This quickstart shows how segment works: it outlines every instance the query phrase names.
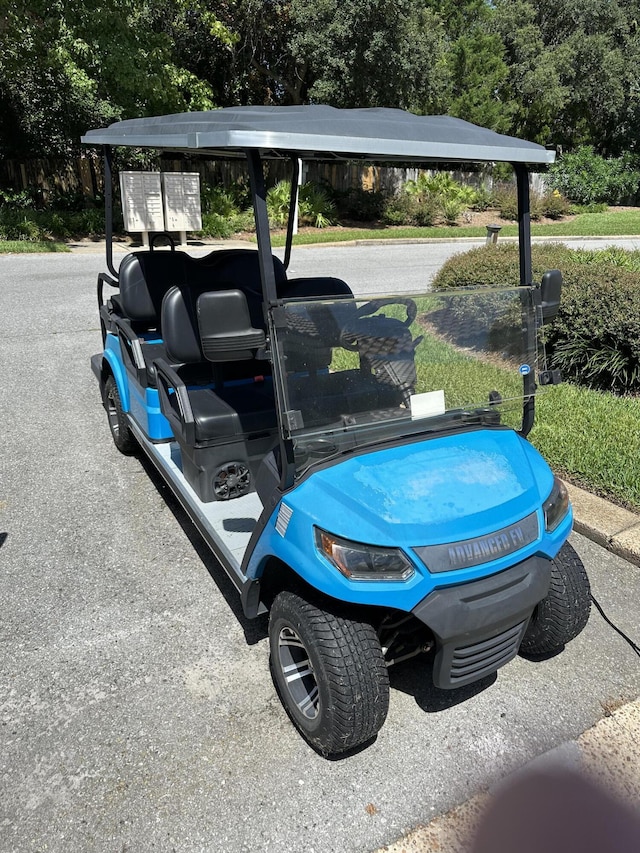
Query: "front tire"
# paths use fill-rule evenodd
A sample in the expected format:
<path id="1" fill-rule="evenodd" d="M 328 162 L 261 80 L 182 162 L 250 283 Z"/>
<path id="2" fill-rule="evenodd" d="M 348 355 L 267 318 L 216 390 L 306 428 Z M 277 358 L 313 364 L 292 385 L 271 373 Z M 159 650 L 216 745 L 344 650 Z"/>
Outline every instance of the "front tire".
<path id="1" fill-rule="evenodd" d="M 286 591 L 278 594 L 272 605 L 269 626 L 271 673 L 280 698 L 292 721 L 306 740 L 323 755 L 336 755 L 361 745 L 374 737 L 385 721 L 389 702 L 389 678 L 378 636 L 370 623 L 347 618 L 339 612 L 321 608 L 294 593 Z"/>
<path id="2" fill-rule="evenodd" d="M 590 584 L 582 561 L 571 545 L 566 542 L 552 563 L 551 582 L 548 594 L 535 608 L 528 627 L 520 647 L 520 653 L 526 656 L 538 657 L 559 652 L 585 628 L 589 617 L 591 601 Z"/>
<path id="3" fill-rule="evenodd" d="M 110 430 L 115 445 L 120 452 L 126 455 L 130 455 L 136 450 L 136 441 L 129 428 L 126 416 L 123 410 L 120 396 L 114 376 L 110 375 L 105 382 L 104 391 L 104 398 Z"/>

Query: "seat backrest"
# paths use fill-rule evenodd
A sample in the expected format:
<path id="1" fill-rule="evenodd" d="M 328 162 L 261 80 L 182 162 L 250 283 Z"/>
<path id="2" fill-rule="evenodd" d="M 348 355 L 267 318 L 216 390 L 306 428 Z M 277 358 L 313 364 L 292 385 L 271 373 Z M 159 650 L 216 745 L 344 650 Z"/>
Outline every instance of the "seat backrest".
<path id="1" fill-rule="evenodd" d="M 194 261 L 192 281 L 196 281 L 199 288 L 201 284 L 208 284 L 211 289 L 240 289 L 246 296 L 252 324 L 254 327 L 264 329 L 263 298 L 258 251 L 251 249 L 229 249 L 213 252 L 205 257 Z M 286 272 L 282 263 L 277 257 L 273 256 L 273 262 L 277 293 L 287 288 L 287 279 Z"/>
<path id="2" fill-rule="evenodd" d="M 186 281 L 188 263 L 191 259 L 182 252 L 156 251 L 142 251 L 129 254 L 122 261 L 119 269 L 120 305 L 125 317 L 140 326 L 149 329 L 157 329 L 159 325 L 162 301 L 167 291 L 172 287 Z"/>
<path id="3" fill-rule="evenodd" d="M 225 288 L 240 286 L 247 295 L 253 326 L 263 327 L 261 284 L 258 253 L 252 249 L 225 249 L 214 251 L 202 258 L 194 258 L 182 252 L 149 250 L 130 253 L 123 258 L 119 270 L 119 294 L 113 301 L 117 313 L 130 320 L 136 332 L 140 333 L 154 329 L 161 335 L 161 308 L 164 297 L 168 290 L 174 286 L 193 286 L 201 293 L 206 287 Z M 286 273 L 281 262 L 274 256 L 273 261 L 277 287 L 286 286 Z"/>
<path id="4" fill-rule="evenodd" d="M 250 249 L 233 249 L 214 252 L 202 259 L 191 259 L 187 283 L 175 286 L 167 292 L 162 304 L 161 326 L 168 357 L 174 362 L 185 363 L 194 363 L 206 360 L 201 343 L 198 316 L 198 299 L 206 293 L 237 290 L 243 293 L 249 315 L 250 326 L 257 331 L 265 332 L 265 325 L 258 252 Z M 253 359 L 247 362 L 227 363 L 217 372 L 223 381 L 249 378 L 270 373 L 270 365 L 265 361 L 257 362 Z M 286 273 L 280 261 L 273 257 L 277 285 L 282 289 L 286 284 Z"/>
<path id="5" fill-rule="evenodd" d="M 330 298 L 335 297 L 354 297 L 351 289 L 343 280 L 332 277 L 301 277 L 303 278 L 290 279 L 278 288 L 278 294 L 281 298 L 290 299 L 300 299 L 313 297 L 317 298 L 324 297 Z"/>

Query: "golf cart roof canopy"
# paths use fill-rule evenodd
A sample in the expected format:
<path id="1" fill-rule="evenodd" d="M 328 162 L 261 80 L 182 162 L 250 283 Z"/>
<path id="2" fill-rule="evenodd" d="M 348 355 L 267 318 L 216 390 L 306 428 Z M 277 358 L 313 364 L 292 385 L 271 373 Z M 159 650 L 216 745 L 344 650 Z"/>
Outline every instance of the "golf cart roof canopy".
<path id="1" fill-rule="evenodd" d="M 115 123 L 106 128 L 89 131 L 82 137 L 82 142 L 94 146 L 129 146 L 175 151 L 197 151 L 226 158 L 244 156 L 248 150 L 256 150 L 265 158 L 276 158 L 298 156 L 306 160 L 361 159 L 368 161 L 473 161 L 477 162 L 500 161 L 525 164 L 550 164 L 556 155 L 540 145 L 498 133 L 450 116 L 418 116 L 398 109 L 382 108 L 358 109 L 339 109 L 323 105 L 281 107 L 249 106 L 126 120 Z"/>

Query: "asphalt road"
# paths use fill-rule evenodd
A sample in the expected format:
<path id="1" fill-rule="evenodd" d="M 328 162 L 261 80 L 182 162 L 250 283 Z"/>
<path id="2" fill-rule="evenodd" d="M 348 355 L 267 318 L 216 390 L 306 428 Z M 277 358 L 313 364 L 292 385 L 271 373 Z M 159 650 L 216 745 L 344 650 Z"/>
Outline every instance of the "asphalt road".
<path id="1" fill-rule="evenodd" d="M 519 658 L 480 685 L 449 693 L 434 689 L 418 659 L 391 670 L 391 713 L 377 740 L 366 749 L 337 761 L 326 761 L 310 750 L 295 732 L 278 701 L 269 676 L 265 623 L 244 620 L 235 591 L 166 491 L 139 459 L 122 457 L 113 447 L 88 358 L 101 347 L 95 301 L 95 278 L 102 265 L 99 255 L 0 256 L 0 427 L 3 443 L 0 479 L 0 853 L 193 851 L 307 853 L 370 851 L 457 804 L 544 751 L 580 734 L 615 704 L 640 695 L 638 657 L 595 611 L 585 631 L 559 656 L 536 664 Z M 640 634 L 640 570 L 577 536 L 573 543 L 584 558 L 596 596 L 611 618 L 637 641 Z M 362 278 L 380 292 L 403 276 L 402 263 L 419 275 L 429 268 L 432 247 L 422 245 L 380 250 Z M 322 259 L 334 263 L 335 275 L 360 269 L 359 247 L 300 251 L 292 266 L 299 275 Z"/>

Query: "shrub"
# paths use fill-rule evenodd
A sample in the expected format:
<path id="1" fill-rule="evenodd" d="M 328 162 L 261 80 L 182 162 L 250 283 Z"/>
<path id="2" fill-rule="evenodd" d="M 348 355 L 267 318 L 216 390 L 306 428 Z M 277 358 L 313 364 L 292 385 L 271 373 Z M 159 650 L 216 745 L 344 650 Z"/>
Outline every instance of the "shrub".
<path id="1" fill-rule="evenodd" d="M 488 190 L 483 184 L 482 186 L 475 190 L 475 198 L 471 206 L 475 210 L 480 211 L 484 211 L 491 207 L 494 204 L 493 193 Z"/>
<path id="2" fill-rule="evenodd" d="M 517 220 L 518 216 L 518 212 L 517 193 L 515 188 L 510 185 L 498 185 L 494 190 L 493 197 L 495 206 L 498 210 L 501 218 L 506 220 L 513 221 Z"/>
<path id="3" fill-rule="evenodd" d="M 335 205 L 328 192 L 325 188 L 312 182 L 307 182 L 300 187 L 299 194 L 299 220 L 304 224 L 309 224 L 317 228 L 322 228 L 335 223 Z"/>
<path id="4" fill-rule="evenodd" d="M 595 389 L 606 389 L 621 393 L 640 393 L 640 273 L 635 267 L 640 264 L 638 253 L 631 253 L 626 263 L 622 264 L 618 251 L 607 257 L 608 250 L 594 253 L 576 252 L 561 246 L 532 246 L 532 261 L 534 280 L 539 281 L 545 270 L 559 268 L 563 271 L 564 283 L 560 312 L 546 330 L 546 344 L 550 365 L 561 369 L 567 379 Z M 434 286 L 440 288 L 485 284 L 512 286 L 519 283 L 519 265 L 517 245 L 480 248 L 452 258 L 444 265 L 434 282 Z"/>
<path id="5" fill-rule="evenodd" d="M 363 189 L 358 187 L 334 192 L 334 201 L 340 218 L 361 222 L 368 222 L 380 220 L 384 213 L 386 198 L 384 192 Z"/>
<path id="6" fill-rule="evenodd" d="M 231 217 L 239 212 L 237 203 L 231 191 L 227 190 L 219 186 L 203 185 L 201 189 L 201 205 L 203 215 L 210 214 L 218 214 L 225 217 Z"/>
<path id="7" fill-rule="evenodd" d="M 228 217 L 216 212 L 202 213 L 202 229 L 196 234 L 199 236 L 218 238 L 226 238 L 230 237 L 236 232 L 232 226 L 231 219 Z"/>
<path id="8" fill-rule="evenodd" d="M 435 278 L 434 283 L 438 288 L 486 285 L 511 287 L 519 285 L 519 259 L 517 246 L 506 242 L 495 246 L 485 247 L 454 256 L 445 263 Z M 570 254 L 570 250 L 561 245 L 532 246 L 532 258 L 534 279 L 539 281 L 545 270 L 552 268 L 562 268 Z"/>
<path id="9" fill-rule="evenodd" d="M 448 225 L 455 225 L 458 219 L 462 214 L 464 207 L 463 203 L 460 199 L 454 198 L 447 198 L 442 203 L 442 210 L 445 220 Z"/>
<path id="10" fill-rule="evenodd" d="M 335 220 L 335 206 L 327 191 L 322 187 L 312 182 L 308 182 L 300 186 L 298 208 L 300 223 L 310 225 L 319 228 L 332 224 Z M 270 222 L 274 225 L 285 226 L 288 220 L 290 200 L 290 183 L 286 181 L 281 181 L 267 191 L 267 206 Z"/>
<path id="11" fill-rule="evenodd" d="M 432 199 L 421 201 L 417 196 L 402 193 L 397 196 L 392 196 L 386 200 L 382 216 L 383 222 L 390 225 L 402 225 L 427 227 L 433 225 L 437 218 L 438 212 L 436 203 Z"/>
<path id="12" fill-rule="evenodd" d="M 37 214 L 33 211 L 27 211 L 0 209 L 0 240 L 15 240 L 40 241 L 48 239 L 51 235 L 47 231 L 37 220 Z"/>
<path id="13" fill-rule="evenodd" d="M 420 207 L 426 207 L 430 213 L 430 224 L 438 218 L 444 218 L 447 224 L 455 224 L 463 211 L 475 205 L 479 194 L 471 187 L 461 184 L 453 179 L 448 172 L 437 172 L 433 175 L 421 172 L 416 180 L 407 181 L 404 187 L 404 192 L 416 201 Z"/>
<path id="14" fill-rule="evenodd" d="M 626 199 L 636 197 L 640 182 L 640 174 L 631 156 L 627 154 L 615 159 L 606 159 L 599 155 L 590 146 L 582 146 L 574 152 L 563 155 L 549 168 L 549 179 L 551 186 L 576 203 L 586 205 L 597 203 L 617 204 Z"/>
<path id="15" fill-rule="evenodd" d="M 543 217 L 558 219 L 570 214 L 570 205 L 567 199 L 557 190 L 550 190 L 542 195 L 532 192 L 530 194 L 530 215 L 532 220 L 536 221 Z M 518 217 L 517 193 L 515 187 L 508 185 L 500 185 L 494 193 L 494 206 L 499 210 L 501 218 L 510 221 L 515 221 Z"/>
<path id="16" fill-rule="evenodd" d="M 561 311 L 549 330 L 548 346 L 553 366 L 559 367 L 566 377 L 589 387 L 623 393 L 640 391 L 640 274 L 611 264 L 597 262 L 592 264 L 570 265 L 565 272 L 565 285 Z"/>
<path id="17" fill-rule="evenodd" d="M 35 206 L 35 193 L 30 189 L 18 191 L 0 189 L 0 209 L 13 211 L 29 209 Z"/>
<path id="18" fill-rule="evenodd" d="M 554 220 L 562 218 L 570 214 L 570 203 L 559 191 L 554 189 L 545 193 L 540 199 L 540 210 L 542 215 Z"/>
<path id="19" fill-rule="evenodd" d="M 252 211 L 244 211 L 236 212 L 230 215 L 224 215 L 217 212 L 203 213 L 202 218 L 202 229 L 197 234 L 197 236 L 209 237 L 222 239 L 231 237 L 235 234 L 242 231 L 251 231 L 255 229 Z"/>

